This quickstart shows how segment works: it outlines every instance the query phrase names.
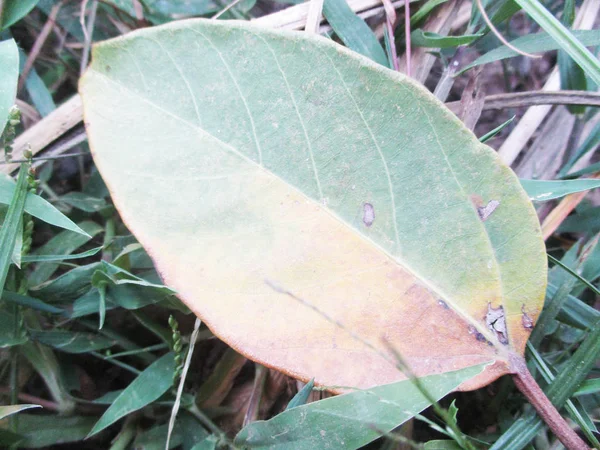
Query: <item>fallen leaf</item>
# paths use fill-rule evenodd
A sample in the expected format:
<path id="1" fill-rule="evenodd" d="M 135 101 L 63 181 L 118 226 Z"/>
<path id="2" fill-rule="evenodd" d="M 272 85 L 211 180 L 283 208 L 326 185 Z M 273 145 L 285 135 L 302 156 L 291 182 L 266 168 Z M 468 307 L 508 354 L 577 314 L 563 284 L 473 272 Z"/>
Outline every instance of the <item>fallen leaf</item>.
<path id="1" fill-rule="evenodd" d="M 90 145 L 97 165 L 126 224 L 150 254 L 165 281 L 215 334 L 250 359 L 320 385 L 367 388 L 406 379 L 390 360 L 384 340 L 393 346 L 418 376 L 440 374 L 493 361 L 482 373 L 464 381 L 460 389 L 474 389 L 512 371 L 509 360 L 521 357 L 532 327 L 523 326 L 524 313 L 533 324 L 542 308 L 546 283 L 546 256 L 535 211 L 513 172 L 424 88 L 402 74 L 384 68 L 326 39 L 295 32 L 266 30 L 246 23 L 190 20 L 139 31 L 95 46 L 92 65 L 80 84 Z M 496 205 L 482 221 L 473 199 L 481 199 L 481 206 Z"/>

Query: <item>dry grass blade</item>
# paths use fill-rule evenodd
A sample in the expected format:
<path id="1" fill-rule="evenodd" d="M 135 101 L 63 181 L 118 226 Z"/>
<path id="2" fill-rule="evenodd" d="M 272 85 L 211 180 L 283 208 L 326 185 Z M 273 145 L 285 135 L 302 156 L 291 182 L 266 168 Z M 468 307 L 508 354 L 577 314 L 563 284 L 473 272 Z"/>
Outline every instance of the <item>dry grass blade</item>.
<path id="1" fill-rule="evenodd" d="M 589 191 L 585 191 L 567 195 L 560 202 L 548 215 L 542 223 L 542 237 L 546 240 L 551 236 L 565 219 L 577 206 L 581 202 L 588 192 Z M 597 174 L 590 178 L 600 178 L 600 174 Z"/>
<path id="2" fill-rule="evenodd" d="M 320 23 L 323 19 L 322 12 L 324 0 L 310 0 L 308 12 L 306 20 L 305 31 L 309 33 L 318 33 Z"/>
<path id="3" fill-rule="evenodd" d="M 596 107 L 600 107 L 600 93 L 585 91 L 529 91 L 527 92 L 522 92 L 490 95 L 485 97 L 484 101 L 483 110 L 491 110 L 511 108 L 529 107 L 539 105 L 580 105 Z M 445 103 L 449 109 L 456 113 L 460 111 L 460 101 Z"/>

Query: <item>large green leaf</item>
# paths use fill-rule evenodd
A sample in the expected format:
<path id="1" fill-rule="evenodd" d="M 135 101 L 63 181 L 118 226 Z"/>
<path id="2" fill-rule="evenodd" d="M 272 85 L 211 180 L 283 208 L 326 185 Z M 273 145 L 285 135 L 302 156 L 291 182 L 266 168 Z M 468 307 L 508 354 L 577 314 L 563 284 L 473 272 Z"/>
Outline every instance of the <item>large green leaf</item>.
<path id="1" fill-rule="evenodd" d="M 249 358 L 322 385 L 368 388 L 406 378 L 386 356 L 382 337 L 395 347 L 418 376 L 438 374 L 495 360 L 483 373 L 461 384 L 461 389 L 477 388 L 510 371 L 510 359 L 522 356 L 526 340 L 543 304 L 546 279 L 546 257 L 535 212 L 513 172 L 425 89 L 411 80 L 323 38 L 300 33 L 265 30 L 246 23 L 191 20 L 143 30 L 96 46 L 92 65 L 80 84 L 85 118 L 95 161 L 125 222 L 154 260 L 165 280 L 216 334 Z M 338 322 L 337 326 L 306 305 L 306 301 Z M 370 341 L 379 351 L 368 348 L 360 339 Z"/>
<path id="2" fill-rule="evenodd" d="M 410 379 L 362 391 L 357 391 L 290 409 L 267 421 L 258 421 L 247 426 L 236 436 L 236 443 L 245 448 L 268 449 L 272 450 L 281 449 L 307 450 L 318 449 L 356 449 L 379 437 L 383 433 L 387 433 L 429 406 L 429 401 Z M 465 378 L 473 377 L 484 369 L 481 365 L 439 375 L 432 375 L 421 379 L 422 385 L 434 399 L 440 399 L 458 387 Z"/>
<path id="3" fill-rule="evenodd" d="M 17 83 L 19 71 L 19 56 L 17 47 L 14 40 L 10 39 L 5 41 L 0 42 L 0 136 L 2 133 L 7 121 L 10 108 L 14 105 L 16 94 Z"/>

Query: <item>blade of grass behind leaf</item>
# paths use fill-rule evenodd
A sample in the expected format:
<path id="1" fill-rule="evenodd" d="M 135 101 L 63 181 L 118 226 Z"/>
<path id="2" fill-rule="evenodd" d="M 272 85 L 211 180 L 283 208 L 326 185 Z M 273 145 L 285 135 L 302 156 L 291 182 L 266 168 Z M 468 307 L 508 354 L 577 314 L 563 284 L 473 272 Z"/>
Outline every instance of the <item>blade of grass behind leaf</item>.
<path id="1" fill-rule="evenodd" d="M 74 223 L 48 202 L 41 197 L 37 195 L 29 193 L 26 197 L 24 209 L 27 213 L 39 219 L 52 225 L 82 234 L 86 236 L 89 236 Z M 5 204 L 9 204 L 14 194 L 15 188 L 15 184 L 10 178 L 5 175 L 0 175 L 0 203 Z"/>
<path id="2" fill-rule="evenodd" d="M 27 193 L 27 167 L 23 164 L 20 169 L 13 196 L 0 232 L 0 298 L 4 288 L 4 286 L 12 258 L 13 250 L 20 228 L 19 226 L 24 210 Z"/>
<path id="3" fill-rule="evenodd" d="M 524 36 L 511 41 L 511 44 L 521 50 L 528 53 L 540 53 L 559 49 L 560 46 L 551 36 L 544 32 Z M 486 53 L 457 72 L 457 76 L 472 68 L 480 65 L 518 56 L 518 53 L 503 45 Z M 571 34 L 580 42 L 586 46 L 594 46 L 600 44 L 600 30 L 574 30 Z"/>
<path id="4" fill-rule="evenodd" d="M 560 48 L 570 55 L 576 63 L 580 65 L 588 76 L 600 87 L 600 62 L 576 37 L 537 0 L 515 0 L 522 8 L 525 11 L 556 41 Z"/>
<path id="5" fill-rule="evenodd" d="M 109 426 L 121 418 L 148 405 L 156 400 L 171 388 L 173 383 L 173 375 L 175 368 L 174 356 L 173 353 L 167 353 L 144 370 L 115 400 L 94 426 L 88 435 L 88 437 L 92 436 Z"/>
<path id="6" fill-rule="evenodd" d="M 314 387 L 314 377 L 299 391 L 296 394 L 290 401 L 287 406 L 286 410 L 292 409 L 292 408 L 306 404 L 308 398 Z"/>
<path id="7" fill-rule="evenodd" d="M 563 50 L 559 50 L 557 55 L 561 84 L 561 90 L 587 90 L 587 80 L 583 69 Z M 561 21 L 566 27 L 570 28 L 573 26 L 575 15 L 575 0 L 566 0 L 563 9 L 563 13 Z M 573 114 L 583 114 L 586 108 L 584 106 L 570 105 L 566 108 Z"/>
<path id="8" fill-rule="evenodd" d="M 323 14 L 336 33 L 347 47 L 369 58 L 385 67 L 390 67 L 385 53 L 376 36 L 363 19 L 357 16 L 348 5 L 345 0 L 325 0 L 323 6 Z"/>

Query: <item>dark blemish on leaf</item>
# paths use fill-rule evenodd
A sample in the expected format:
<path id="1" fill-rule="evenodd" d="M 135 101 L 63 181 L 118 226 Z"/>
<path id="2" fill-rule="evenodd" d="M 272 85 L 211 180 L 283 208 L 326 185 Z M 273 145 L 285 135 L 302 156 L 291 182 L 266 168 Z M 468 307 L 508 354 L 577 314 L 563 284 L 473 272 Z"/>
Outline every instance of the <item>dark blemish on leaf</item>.
<path id="1" fill-rule="evenodd" d="M 106 72 L 111 72 L 112 69 L 110 65 L 106 65 L 105 68 Z"/>
<path id="2" fill-rule="evenodd" d="M 374 208 L 372 204 L 368 203 L 364 203 L 363 206 L 363 223 L 368 227 L 369 227 L 373 224 L 375 217 Z"/>
<path id="3" fill-rule="evenodd" d="M 485 321 L 486 325 L 497 337 L 499 342 L 505 345 L 509 344 L 508 343 L 508 339 L 505 316 L 504 309 L 502 305 L 497 308 L 493 308 L 489 302 L 488 304 L 488 311 L 485 317 Z"/>
<path id="4" fill-rule="evenodd" d="M 487 341 L 485 337 L 481 333 L 477 332 L 475 334 L 476 339 L 481 342 L 485 342 Z"/>
<path id="5" fill-rule="evenodd" d="M 500 204 L 500 202 L 496 200 L 491 200 L 486 206 L 482 207 L 477 207 L 477 211 L 479 216 L 482 221 L 486 221 Z"/>
<path id="6" fill-rule="evenodd" d="M 525 311 L 525 307 L 523 304 L 521 309 L 522 313 L 522 326 L 526 329 L 530 330 L 533 329 L 534 325 L 533 320 Z"/>
<path id="7" fill-rule="evenodd" d="M 441 299 L 439 299 L 437 303 L 445 309 L 449 309 L 449 307 L 445 301 Z"/>

